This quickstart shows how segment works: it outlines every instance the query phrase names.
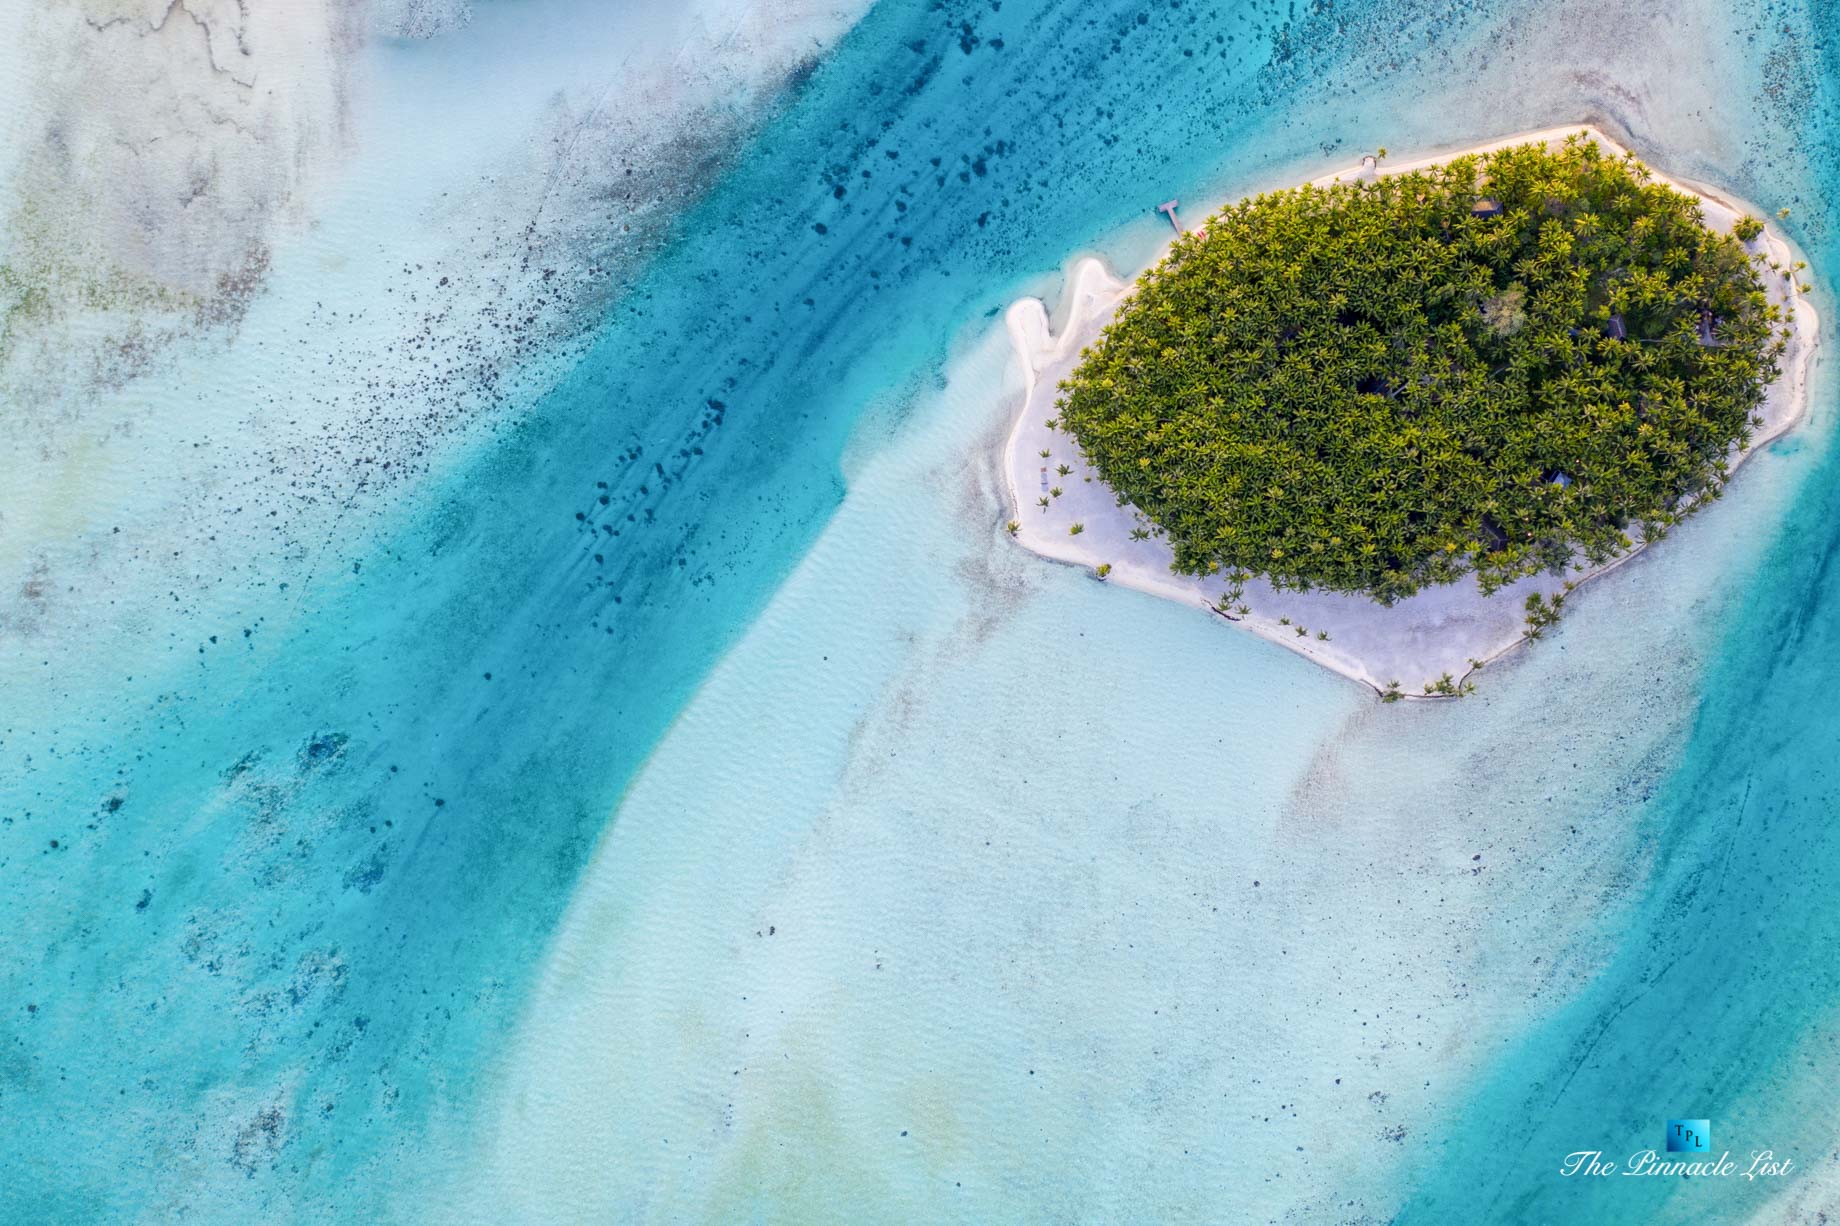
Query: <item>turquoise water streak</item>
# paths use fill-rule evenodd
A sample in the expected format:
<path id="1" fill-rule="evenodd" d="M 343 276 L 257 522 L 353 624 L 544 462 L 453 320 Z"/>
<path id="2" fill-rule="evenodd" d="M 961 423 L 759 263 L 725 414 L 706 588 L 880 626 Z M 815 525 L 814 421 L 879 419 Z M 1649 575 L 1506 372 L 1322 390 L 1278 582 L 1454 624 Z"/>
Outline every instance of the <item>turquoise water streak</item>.
<path id="1" fill-rule="evenodd" d="M 1509 31 L 1535 7 L 1498 4 L 1114 5 L 1004 2 L 880 6 L 807 81 L 607 323 L 588 361 L 516 427 L 326 565 L 187 630 L 200 650 L 181 667 L 134 659 L 106 692 L 62 693 L 52 661 L 41 693 L 9 697 L 0 798 L 8 818 L 0 913 L 12 938 L 0 1025 L 0 1187 L 8 1221 L 419 1218 L 415 1189 L 448 1183 L 471 1158 L 473 1118 L 560 915 L 634 770 L 839 505 L 846 439 L 874 452 L 930 396 L 954 340 L 1081 244 L 1104 240 L 1123 263 L 1156 241 L 1146 207 L 1171 195 L 1239 190 L 1339 162 L 1368 142 L 1459 141 L 1598 110 L 1638 123 L 1646 107 L 1582 75 L 1543 95 L 1515 93 Z M 1637 816 L 1667 850 L 1598 979 L 1445 1101 L 1449 1120 L 1376 1158 L 1363 1192 L 1417 1220 L 1444 1220 L 1484 1182 L 1501 1221 L 1630 1212 L 1701 1191 L 1630 1179 L 1597 1199 L 1550 1179 L 1551 1157 L 1600 1136 L 1611 1153 L 1649 1135 L 1657 1067 L 1680 1070 L 1667 1111 L 1807 1146 L 1821 1133 L 1785 1065 L 1830 998 L 1819 964 L 1837 914 L 1816 888 L 1833 851 L 1819 828 L 1825 794 L 1804 747 L 1833 737 L 1809 712 L 1824 690 L 1824 564 L 1834 540 L 1824 493 L 1796 511 L 1790 552 L 1753 591 L 1678 773 Z M 1678 165 L 1798 210 L 1794 225 L 1830 281 L 1828 178 L 1804 178 L 1798 143 L 1825 132 L 1826 113 L 1801 96 L 1777 102 L 1742 164 Z M 1354 699 L 1292 661 L 1204 674 L 1216 688 L 1299 694 L 1307 715 L 1248 769 L 1244 804 L 1273 806 Z M 1044 1125 L 1037 1195 L 1130 1120 Z M 742 1216 L 794 1216 L 812 1191 L 762 1179 L 739 1205 L 690 1193 Z M 892 621 L 927 604 L 921 572 L 883 577 Z M 1718 934 L 1734 914 L 1786 960 L 1775 970 Z M 1211 635 L 1164 620 L 1142 647 L 1206 651 Z M 753 815 L 684 806 L 646 825 L 739 823 Z M 1769 36 L 1731 62 L 1768 80 L 1783 40 Z M 1083 1184 L 1122 1210 L 1135 1200 L 1129 1171 Z M 1173 1087 L 1116 1107 L 1120 1117 L 1185 1102 Z M 1191 673 L 1165 665 L 1136 679 L 1175 693 Z M 1121 805 L 1146 786 L 1127 771 L 1100 790 Z M 1079 923 L 1059 915 L 1035 976 L 1056 976 L 1053 940 Z M 1315 1171 L 1309 1195 L 1333 1205 L 1338 1173 Z M 796 725 L 799 711 L 765 701 L 758 718 Z M 1224 994 L 1259 990 L 1237 971 L 1210 985 Z M 1534 1158 L 1510 1163 L 1499 1138 L 1513 1131 Z M 994 1135 L 1015 1125 L 996 1106 L 978 1118 Z M 1022 1199 L 1016 1217 L 1080 1204 Z M 1793 728 L 1795 740 L 1757 742 L 1756 726 Z M 1158 1136 L 1172 1155 L 1185 1141 L 1177 1118 Z M 1209 1217 L 1206 1193 L 1190 1189 L 1183 1212 Z M 1222 1170 L 1220 1194 L 1263 1172 Z M 1007 750 L 1028 753 L 1029 723 L 1018 722 Z M 1178 790 L 1183 824 L 1207 797 Z M 1093 637 L 1086 666 L 1122 649 Z M 284 634 L 259 628 L 280 609 L 293 612 Z M 1732 764 L 1751 763 L 1746 801 Z M 714 878 L 710 898 L 747 883 Z"/>
<path id="2" fill-rule="evenodd" d="M 1734 624 L 1710 677 L 1686 756 L 1664 788 L 1624 814 L 1658 849 L 1653 881 L 1606 954 L 1607 966 L 1581 998 L 1505 1053 L 1483 1084 L 1455 1112 L 1401 1221 L 1441 1221 L 1479 1210 L 1486 1221 L 1734 1221 L 1760 1208 L 1760 1189 L 1727 1179 L 1553 1177 L 1559 1155 L 1598 1148 L 1620 1168 L 1640 1149 L 1662 1149 L 1663 1116 L 1693 1113 L 1714 1120 L 1712 1156 L 1729 1150 L 1742 1172 L 1761 1149 L 1796 1160 L 1805 1179 L 1829 1166 L 1834 1137 L 1828 1092 L 1840 1070 L 1830 1033 L 1840 992 L 1840 919 L 1831 884 L 1840 867 L 1840 784 L 1831 767 L 1840 732 L 1832 700 L 1840 595 L 1833 527 L 1840 515 L 1840 482 L 1829 462 L 1766 560 L 1766 577 L 1732 611 Z"/>
<path id="3" fill-rule="evenodd" d="M 1643 897 L 1603 950 L 1604 970 L 1577 1001 L 1514 1045 L 1454 1111 L 1400 1221 L 1440 1221 L 1479 1209 L 1487 1220 L 1583 1222 L 1777 1220 L 1814 1220 L 1812 1211 L 1762 1210 L 1760 1189 L 1729 1179 L 1553 1178 L 1556 1155 L 1599 1148 L 1620 1170 L 1637 1151 L 1662 1148 L 1662 1113 L 1715 1120 L 1711 1157 L 1729 1151 L 1742 1173 L 1763 1150 L 1798 1164 L 1801 1180 L 1832 1175 L 1834 1133 L 1829 1092 L 1840 1072 L 1831 1032 L 1840 996 L 1840 918 L 1831 887 L 1840 866 L 1840 785 L 1832 766 L 1840 728 L 1832 700 L 1840 608 L 1834 525 L 1840 521 L 1840 474 L 1830 456 L 1766 557 L 1762 579 L 1734 603 L 1682 761 L 1663 787 L 1619 814 L 1653 850 L 1655 861 Z"/>
<path id="4" fill-rule="evenodd" d="M 744 641 L 729 653 L 636 781 L 550 954 L 461 1206 L 483 1221 L 503 1218 L 757 1220 L 1639 1221 L 1648 1218 L 1794 1220 L 1772 1197 L 1811 1185 L 1622 1180 L 1604 1191 L 1561 1179 L 1563 1156 L 1588 1145 L 1618 1157 L 1658 1141 L 1666 1117 L 1710 1115 L 1736 1153 L 1771 1144 L 1809 1166 L 1825 1165 L 1820 1059 L 1828 986 L 1758 967 L 1727 996 L 1718 958 L 1655 1003 L 1714 1017 L 1725 1033 L 1700 1047 L 1662 1025 L 1663 1047 L 1596 1043 L 1659 963 L 1683 908 L 1680 885 L 1723 871 L 1750 908 L 1771 907 L 1775 856 L 1735 856 L 1720 812 L 1681 813 L 1698 782 L 1740 756 L 1686 750 L 1696 711 L 1751 728 L 1750 692 L 1725 687 L 1730 633 L 1784 642 L 1747 602 L 1797 577 L 1759 552 L 1800 481 L 1815 482 L 1832 415 L 1827 383 L 1808 432 L 1760 457 L 1730 498 L 1612 582 L 1588 589 L 1559 633 L 1486 676 L 1480 696 L 1445 708 L 1382 709 L 1187 612 L 1018 559 L 1003 539 L 990 455 L 1005 404 L 1000 344 L 974 327 L 945 388 L 917 397 L 904 430 L 866 442 L 842 512 Z M 1617 51 L 1572 7 L 1544 15 L 1577 68 L 1564 76 L 1490 20 L 1443 31 L 1450 80 L 1372 81 L 1307 131 L 1369 130 L 1451 140 L 1452 115 L 1487 111 L 1480 136 L 1582 113 L 1676 116 L 1702 83 L 1632 74 L 1613 92 L 1593 69 Z M 1762 114 L 1699 115 L 1639 140 L 1661 163 L 1796 209 L 1796 226 L 1825 265 L 1827 179 L 1803 173 L 1797 140 L 1826 121 L 1806 63 L 1818 36 L 1801 27 L 1759 32 L 1736 14 L 1739 53 L 1700 70 L 1731 97 L 1757 97 Z M 1217 191 L 1245 190 L 1296 136 L 1276 117 L 1236 147 Z M 1655 64 L 1702 51 L 1711 29 L 1696 10 L 1679 45 L 1622 12 L 1607 22 Z M 1777 920 L 1801 958 L 1825 957 L 1829 945 L 1793 911 Z M 1812 887 L 1830 862 L 1814 842 L 1799 869 Z M 1759 1013 L 1759 997 L 1788 990 L 1795 1008 Z M 1702 1082 L 1744 1077 L 1708 1105 Z M 1341 95 L 1332 73 L 1310 105 Z"/>
<path id="5" fill-rule="evenodd" d="M 785 571 L 840 495 L 835 456 L 862 405 L 922 379 L 966 316 L 998 307 L 1015 276 L 1053 265 L 1067 239 L 1138 214 L 1141 185 L 1189 172 L 1193 141 L 1223 147 L 1230 117 L 1250 113 L 1301 68 L 1270 69 L 1270 39 L 1234 21 L 1232 52 L 1202 46 L 1184 11 L 976 5 L 878 10 L 700 210 L 685 218 L 683 239 L 611 318 L 592 358 L 504 441 L 420 494 L 421 509 L 370 545 L 191 627 L 197 670 L 132 656 L 106 693 L 66 694 L 49 659 L 42 695 L 21 696 L 8 720 L 6 925 L 22 936 L 4 970 L 10 1036 L 0 1172 L 14 1217 L 98 1221 L 180 1209 L 225 1219 L 252 1209 L 300 1213 L 337 1186 L 345 1213 L 386 1195 L 353 1175 L 394 1160 L 402 1138 L 460 1105 L 518 999 L 518 986 L 628 774 L 735 630 Z M 1093 94 L 1081 73 L 1104 60 L 1119 81 L 1176 72 L 1196 108 L 1160 114 Z M 294 609 L 301 628 L 271 642 L 262 625 L 274 608 Z"/>

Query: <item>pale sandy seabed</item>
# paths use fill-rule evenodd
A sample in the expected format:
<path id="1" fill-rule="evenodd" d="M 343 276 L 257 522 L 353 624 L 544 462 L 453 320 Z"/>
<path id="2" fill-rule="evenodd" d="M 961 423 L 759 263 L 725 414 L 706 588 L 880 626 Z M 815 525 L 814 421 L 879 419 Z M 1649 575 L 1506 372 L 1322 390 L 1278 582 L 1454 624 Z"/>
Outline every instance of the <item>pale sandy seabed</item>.
<path id="1" fill-rule="evenodd" d="M 1825 391 L 1811 428 L 1770 447 L 1728 497 L 1606 584 L 1591 584 L 1548 641 L 1468 703 L 1373 707 L 1331 676 L 1164 602 L 1039 565 L 1005 538 L 1004 425 L 991 408 L 1023 398 L 1007 337 L 988 329 L 955 356 L 945 384 L 857 449 L 844 507 L 771 605 L 710 677 L 625 795 L 542 968 L 462 1208 L 476 1220 L 501 1220 L 532 1204 L 633 1217 L 714 1209 L 772 1220 L 865 1220 L 876 1211 L 989 1222 L 1023 1214 L 1219 1220 L 1224 1184 L 1245 1220 L 1388 1220 L 1403 1202 L 1400 1161 L 1433 1163 L 1466 1084 L 1605 973 L 1662 854 L 1642 807 L 1676 767 L 1728 618 L 1829 436 Z M 1587 113 L 1664 164 L 1806 214 L 1804 197 L 1771 186 L 1812 152 L 1791 131 L 1809 68 L 1794 41 L 1720 3 L 1606 6 L 1591 1 L 1532 7 L 1425 57 L 1441 65 L 1355 106 L 1325 99 L 1259 139 L 1327 138 L 1257 162 L 1260 188 L 1308 179 L 1331 162 L 1330 137 L 1433 149 L 1454 120 L 1473 139 Z M 1768 1188 L 1740 1189 L 1759 1223 L 1833 1207 L 1813 1178 L 1779 1206 Z M 1162 243 L 1147 223 L 1106 250 L 1113 267 L 1143 267 Z M 1196 174 L 1205 183 L 1240 182 L 1226 163 Z"/>
<path id="2" fill-rule="evenodd" d="M 1485 594 L 1472 575 L 1455 584 L 1432 586 L 1389 606 L 1359 595 L 1322 591 L 1280 590 L 1258 575 L 1244 583 L 1240 601 L 1222 600 L 1233 585 L 1224 575 L 1197 578 L 1172 571 L 1172 553 L 1159 534 L 1134 541 L 1132 531 L 1154 527 L 1136 508 L 1119 505 L 1116 495 L 1094 472 L 1068 434 L 1048 428 L 1064 381 L 1134 288 L 1091 256 L 1072 262 L 1055 326 L 1040 298 L 1018 300 L 1005 317 L 1026 386 L 1003 448 L 1017 541 L 1044 557 L 1087 567 L 1109 566 L 1108 581 L 1202 608 L 1380 692 L 1398 685 L 1407 697 L 1428 697 L 1440 680 L 1454 684 L 1528 640 L 1525 602 L 1530 594 L 1561 598 L 1573 586 L 1609 573 L 1647 546 L 1642 544 L 1602 565 L 1580 561 L 1562 574 L 1539 573 Z M 1780 360 L 1782 374 L 1769 388 L 1749 447 L 1731 449 L 1729 464 L 1734 471 L 1759 448 L 1793 428 L 1806 413 L 1810 373 L 1818 348 L 1819 319 L 1794 270 L 1801 255 L 1775 226 L 1766 225 L 1765 234 L 1748 247 L 1771 262 L 1760 268 L 1768 294 L 1786 318 L 1787 346 Z M 1553 145 L 1582 132 L 1618 157 L 1628 150 L 1587 123 L 1515 135 L 1449 153 L 1385 163 L 1378 175 L 1406 173 L 1459 156 L 1534 141 Z M 1700 200 L 1708 226 L 1726 233 L 1742 215 L 1764 219 L 1766 212 L 1730 196 L 1656 172 L 1656 178 Z M 1316 186 L 1374 177 L 1374 168 L 1364 164 L 1312 180 Z M 1249 606 L 1250 613 L 1222 612 L 1222 604 Z M 1046 510 L 1036 500 L 1056 490 Z"/>
<path id="3" fill-rule="evenodd" d="M 583 792 L 599 840 L 505 1044 L 481 1055 L 493 1085 L 424 1131 L 348 1098 L 328 1128 L 415 1168 L 465 1175 L 430 1199 L 340 1179 L 346 1220 L 1221 1220 L 1386 1220 L 1443 1150 L 1464 1095 L 1517 1042 L 1599 980 L 1644 919 L 1643 893 L 1664 850 L 1641 806 L 1675 768 L 1740 591 L 1826 441 L 1831 412 L 1769 451 L 1726 500 L 1579 602 L 1548 640 L 1466 704 L 1381 708 L 1335 677 L 1167 602 L 1044 565 L 1003 536 L 1002 404 L 1022 398 L 1007 339 L 992 314 L 929 392 L 892 391 L 866 413 L 837 516 L 617 799 Z M 195 330 L 192 309 L 135 316 L 156 342 L 168 317 L 183 325 L 142 364 L 10 369 L 105 384 L 14 430 L 0 530 L 1 611 L 0 687 L 49 656 L 74 673 L 113 656 L 141 665 L 172 629 L 159 610 L 232 572 L 273 508 L 303 537 L 385 500 L 350 461 L 385 442 L 403 458 L 405 502 L 491 411 L 454 406 L 437 380 L 364 397 L 366 383 L 483 346 L 481 367 L 531 351 L 563 363 L 579 305 L 603 301 L 594 263 L 655 247 L 674 205 L 762 87 L 756 67 L 792 71 L 848 21 L 820 10 L 673 9 L 639 31 L 608 24 L 633 12 L 583 5 L 541 37 L 504 18 L 568 8 L 410 3 L 365 26 L 350 66 L 304 65 L 298 113 L 341 140 L 276 135 L 277 166 L 304 150 L 297 183 L 253 209 L 272 260 L 245 313 Z M 1722 3 L 1561 0 L 1470 27 L 1412 26 L 1349 51 L 1346 67 L 1253 114 L 1227 165 L 1195 167 L 1195 183 L 1300 182 L 1360 144 L 1431 148 L 1458 124 L 1469 139 L 1587 113 L 1668 165 L 1810 216 L 1790 169 L 1821 154 L 1796 128 L 1811 32 Z M 112 1112 L 119 1087 L 98 1080 L 97 1151 L 136 1131 L 160 1143 L 100 1177 L 113 1186 L 153 1170 L 136 1206 L 190 1204 L 197 1220 L 276 1220 L 288 1196 L 328 1193 L 335 1154 L 291 1142 L 258 1174 L 224 1164 L 276 1092 L 264 1073 L 241 1070 L 175 1128 Z M 252 55 L 315 7 L 193 4 L 168 19 L 176 77 L 209 75 L 201 24 L 246 25 Z M 0 84 L 9 130 L 44 134 L 80 73 L 134 62 L 99 50 L 51 87 L 23 37 Z M 455 1054 L 373 1023 L 353 1080 L 438 1059 L 440 1078 L 466 1079 Z M 494 235 L 530 223 L 573 289 L 558 302 Z M 1743 1188 L 1760 1224 L 1831 1211 L 1832 1181 L 1809 1179 L 1781 1206 Z M 48 321 L 106 356 L 119 335 L 108 312 Z M 461 326 L 490 304 L 540 321 L 509 341 Z M 1161 241 L 1147 223 L 1105 250 L 1113 267 L 1140 267 Z M 99 1159 L 58 1136 L 48 1179 L 69 1184 Z M 1817 1119 L 1831 1061 L 1811 1037 L 1801 1094 Z M 352 976 L 351 1000 L 411 972 L 407 959 Z M 402 908 L 425 912 L 434 884 L 418 864 Z M 73 35 L 102 5 L 43 9 Z M 23 142 L 0 148 L 0 169 L 43 165 Z M 320 792 L 291 802 L 307 821 L 337 812 Z M 357 901 L 333 879 L 315 921 Z M 649 189 L 617 198 L 628 156 Z M 436 714 L 457 729 L 479 711 L 456 701 Z M 990 285 L 997 307 L 1027 286 Z"/>
<path id="4" fill-rule="evenodd" d="M 79 672 L 104 657 L 79 645 L 127 642 L 159 619 L 174 590 L 191 609 L 234 609 L 247 588 L 325 571 L 422 491 L 425 479 L 496 436 L 580 358 L 606 312 L 773 104 L 781 88 L 848 30 L 863 6 L 840 0 L 805 0 L 770 11 L 709 1 L 660 10 L 603 8 L 568 0 L 478 8 L 459 0 L 128 6 L 75 0 L 0 15 L 0 317 L 0 481 L 0 633 L 32 645 L 0 666 L 35 669 L 68 648 Z"/>
<path id="5" fill-rule="evenodd" d="M 1156 1217 L 1210 1221 L 1206 1171 L 1268 1171 L 1257 1214 L 1338 1221 L 1320 1172 L 1334 1166 L 1339 1186 L 1384 1186 L 1400 1151 L 1379 1137 L 1425 1138 L 1454 1084 L 1526 1016 L 1555 1008 L 1589 981 L 1656 850 L 1629 822 L 1624 800 L 1664 778 L 1694 695 L 1703 615 L 1720 610 L 1718 586 L 1664 550 L 1579 609 L 1519 679 L 1460 704 L 1381 709 L 1330 676 L 1157 600 L 1036 564 L 991 522 L 1005 495 L 989 410 L 993 391 L 1016 384 L 1006 338 L 994 332 L 955 361 L 951 380 L 893 445 L 861 459 L 845 506 L 766 613 L 708 680 L 622 802 L 548 957 L 517 1043 L 458 1220 L 516 1220 L 541 1204 L 574 1216 L 690 1210 L 725 1219 L 770 1202 L 781 1220 L 855 1220 L 928 1208 L 950 1187 L 955 1220 L 1002 1220 L 1014 1205 L 1128 1219 L 1137 1178 L 1157 1181 Z M 1742 561 L 1742 541 L 1774 522 L 1784 491 L 1762 488 L 1694 524 L 1699 544 Z M 1588 687 L 1603 717 L 1555 732 L 1547 693 Z M 1071 1168 L 1041 1155 L 1104 1134 L 1109 1149 Z M 1497 742 L 1556 737 L 1551 752 L 1502 757 Z"/>

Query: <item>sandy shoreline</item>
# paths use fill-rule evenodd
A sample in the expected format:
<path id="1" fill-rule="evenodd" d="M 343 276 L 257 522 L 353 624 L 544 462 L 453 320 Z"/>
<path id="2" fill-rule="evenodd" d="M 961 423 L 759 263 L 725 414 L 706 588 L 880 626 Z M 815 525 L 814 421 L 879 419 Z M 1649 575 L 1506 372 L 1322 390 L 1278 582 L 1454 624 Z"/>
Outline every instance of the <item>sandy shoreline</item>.
<path id="1" fill-rule="evenodd" d="M 1133 288 L 1090 255 L 1073 264 L 1058 310 L 1065 320 L 1056 334 L 1041 299 L 1023 299 L 1009 307 L 1005 322 L 1025 378 L 1025 392 L 1004 445 L 1004 467 L 1018 542 L 1043 557 L 1092 568 L 1110 566 L 1106 579 L 1151 594 L 1195 605 L 1384 694 L 1395 682 L 1407 697 L 1423 696 L 1447 677 L 1452 685 L 1527 639 L 1525 599 L 1535 591 L 1549 597 L 1616 568 L 1647 546 L 1641 545 L 1607 563 L 1522 579 L 1485 598 L 1472 576 L 1454 584 L 1426 589 L 1389 607 L 1362 596 L 1323 592 L 1281 592 L 1259 577 L 1247 582 L 1237 604 L 1250 607 L 1247 614 L 1222 614 L 1217 606 L 1230 584 L 1221 577 L 1198 579 L 1170 571 L 1171 551 L 1160 538 L 1132 539 L 1132 530 L 1150 526 L 1135 510 L 1123 507 L 1083 460 L 1070 436 L 1046 429 L 1061 382 Z M 1778 378 L 1768 389 L 1750 447 L 1731 451 L 1730 467 L 1734 472 L 1752 452 L 1792 429 L 1806 411 L 1811 363 L 1818 347 L 1818 317 L 1792 272 L 1801 256 L 1775 227 L 1767 224 L 1764 234 L 1750 245 L 1792 276 L 1761 269 L 1770 300 L 1782 307 L 1790 335 Z M 1581 131 L 1618 156 L 1625 147 L 1586 123 L 1514 135 L 1461 150 L 1385 164 L 1378 175 L 1404 173 L 1468 154 L 1536 141 L 1554 143 Z M 1649 168 L 1655 179 L 1700 200 L 1708 227 L 1727 232 L 1741 215 L 1768 220 L 1762 210 Z M 1319 186 L 1373 176 L 1376 171 L 1357 166 L 1311 180 Z M 1061 489 L 1044 511 L 1036 499 Z M 1189 211 L 1204 218 L 1220 205 Z"/>

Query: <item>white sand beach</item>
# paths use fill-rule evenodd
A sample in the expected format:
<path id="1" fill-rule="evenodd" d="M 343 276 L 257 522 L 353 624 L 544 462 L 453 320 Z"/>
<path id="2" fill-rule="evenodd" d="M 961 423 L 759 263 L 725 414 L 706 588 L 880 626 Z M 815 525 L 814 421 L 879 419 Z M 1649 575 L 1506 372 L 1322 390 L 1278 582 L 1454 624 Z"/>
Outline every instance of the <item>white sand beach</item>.
<path id="1" fill-rule="evenodd" d="M 1170 571 L 1172 552 L 1157 535 L 1133 540 L 1132 531 L 1153 526 L 1132 508 L 1118 506 L 1115 495 L 1085 463 L 1072 437 L 1046 428 L 1055 413 L 1058 386 L 1100 334 L 1133 287 L 1088 256 L 1074 263 L 1058 309 L 1063 321 L 1055 331 L 1042 300 L 1028 298 L 1011 305 L 1005 319 L 1027 386 L 1005 444 L 1004 463 L 1018 542 L 1044 557 L 1092 568 L 1109 567 L 1105 580 L 1198 606 L 1382 693 L 1395 686 L 1407 697 L 1437 696 L 1527 639 L 1526 598 L 1536 592 L 1548 597 L 1614 569 L 1643 549 L 1643 544 L 1605 564 L 1525 578 L 1485 597 L 1473 577 L 1451 585 L 1428 588 L 1389 607 L 1363 596 L 1321 591 L 1279 591 L 1257 576 L 1243 585 L 1244 614 L 1221 614 L 1218 606 L 1230 583 L 1223 577 L 1195 578 Z M 1793 428 L 1805 413 L 1811 366 L 1817 351 L 1819 323 L 1816 311 L 1798 285 L 1800 255 L 1776 226 L 1747 245 L 1781 269 L 1761 268 L 1771 301 L 1782 307 L 1788 336 L 1779 378 L 1769 387 L 1749 449 L 1732 449 L 1732 470 L 1758 448 Z M 1317 185 L 1395 174 L 1510 145 L 1539 141 L 1554 145 L 1581 131 L 1613 155 L 1627 150 L 1590 124 L 1576 124 L 1509 136 L 1470 148 L 1413 159 L 1389 159 L 1376 170 L 1371 161 L 1313 180 Z M 1707 226 L 1725 232 L 1743 215 L 1769 221 L 1762 211 L 1701 186 L 1650 169 L 1656 180 L 1699 199 Z M 1183 211 L 1198 224 L 1223 202 Z M 1036 501 L 1058 487 L 1045 511 Z"/>

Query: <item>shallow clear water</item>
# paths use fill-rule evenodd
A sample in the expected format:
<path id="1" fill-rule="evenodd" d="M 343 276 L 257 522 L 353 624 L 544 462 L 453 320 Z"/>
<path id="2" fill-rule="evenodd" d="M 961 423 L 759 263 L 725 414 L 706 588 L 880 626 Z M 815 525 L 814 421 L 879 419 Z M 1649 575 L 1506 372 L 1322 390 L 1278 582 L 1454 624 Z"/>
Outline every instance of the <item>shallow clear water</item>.
<path id="1" fill-rule="evenodd" d="M 1552 639 L 1485 677 L 1475 700 L 1402 710 L 1198 615 L 1029 559 L 1003 538 L 994 456 L 1014 389 L 997 314 L 1085 246 L 1133 268 L 1155 247 L 1159 199 L 1218 199 L 1349 161 L 1355 149 L 1450 144 L 1589 114 L 1671 168 L 1795 210 L 1789 226 L 1830 279 L 1824 20 L 1798 6 L 1396 5 L 1003 4 L 879 5 L 820 62 L 610 312 L 585 358 L 548 396 L 317 546 L 144 614 L 137 633 L 14 655 L 4 727 L 5 923 L 0 1185 L 14 1220 L 1260 1220 L 1697 1220 L 1765 1210 L 1775 1186 L 1557 1179 L 1565 1152 L 1652 1146 L 1666 1117 L 1711 1117 L 1733 1150 L 1767 1144 L 1822 1165 L 1832 943 L 1825 773 L 1831 390 L 1808 431 L 1756 461 L 1724 504 L 1593 592 Z"/>

